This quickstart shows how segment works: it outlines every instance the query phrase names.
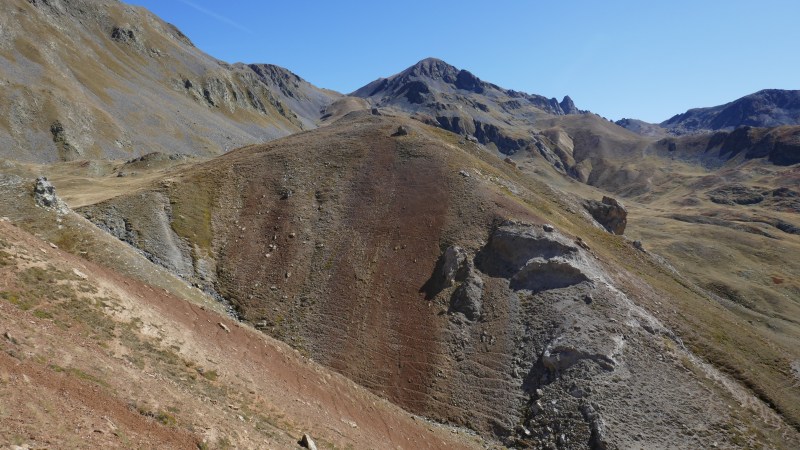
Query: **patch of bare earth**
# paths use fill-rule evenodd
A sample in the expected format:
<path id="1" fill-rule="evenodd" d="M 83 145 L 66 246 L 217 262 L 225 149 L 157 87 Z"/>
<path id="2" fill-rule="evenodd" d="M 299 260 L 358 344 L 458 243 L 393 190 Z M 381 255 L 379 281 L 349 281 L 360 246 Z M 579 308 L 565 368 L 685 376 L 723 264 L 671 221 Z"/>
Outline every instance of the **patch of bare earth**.
<path id="1" fill-rule="evenodd" d="M 450 448 L 478 446 L 477 438 L 422 421 L 305 358 L 287 346 L 206 309 L 63 252 L 3 221 L 0 225 L 0 329 L 4 333 L 0 340 L 0 435 L 3 442 L 36 447 L 108 448 L 113 447 L 167 448 L 291 448 L 304 432 L 311 434 L 322 448 L 353 446 L 357 448 Z"/>

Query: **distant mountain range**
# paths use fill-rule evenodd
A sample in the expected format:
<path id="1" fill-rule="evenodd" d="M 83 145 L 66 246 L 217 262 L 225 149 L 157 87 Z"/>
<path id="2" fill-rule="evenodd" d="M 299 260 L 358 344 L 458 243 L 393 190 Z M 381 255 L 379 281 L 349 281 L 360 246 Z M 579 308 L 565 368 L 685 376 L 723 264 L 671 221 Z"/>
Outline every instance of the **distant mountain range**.
<path id="1" fill-rule="evenodd" d="M 249 144 L 262 142 L 329 124 L 354 111 L 406 115 L 482 144 L 503 155 L 540 158 L 559 171 L 583 182 L 596 183 L 612 179 L 616 163 L 644 150 L 655 139 L 690 134 L 730 131 L 740 126 L 769 127 L 800 124 L 800 91 L 764 90 L 718 107 L 693 109 L 657 125 L 629 118 L 616 122 L 633 136 L 591 112 L 580 110 L 569 96 L 559 99 L 505 89 L 436 58 L 427 58 L 394 75 L 374 81 L 348 95 L 318 88 L 286 69 L 268 64 L 229 64 L 215 59 L 196 48 L 178 29 L 141 8 L 107 0 L 75 0 L 68 3 L 15 0 L 0 4 L 2 14 L 13 19 L 3 31 L 8 38 L 0 53 L 0 156 L 34 163 L 99 158 L 130 159 L 155 151 L 213 156 Z M 781 131 L 765 142 L 736 138 L 736 150 L 716 155 L 767 155 L 770 161 L 793 164 L 796 132 Z M 672 141 L 663 147 L 682 149 L 682 141 Z M 706 144 L 709 150 L 725 138 L 717 137 Z M 780 146 L 779 157 L 769 156 Z"/>
<path id="2" fill-rule="evenodd" d="M 660 124 L 653 124 L 633 119 L 623 119 L 615 123 L 643 135 L 653 136 L 661 134 L 672 134 L 677 135 L 717 131 L 729 131 L 742 126 L 758 127 L 763 128 L 800 124 L 800 90 L 767 89 L 751 94 L 720 106 L 691 109 L 684 113 L 676 115 Z"/>

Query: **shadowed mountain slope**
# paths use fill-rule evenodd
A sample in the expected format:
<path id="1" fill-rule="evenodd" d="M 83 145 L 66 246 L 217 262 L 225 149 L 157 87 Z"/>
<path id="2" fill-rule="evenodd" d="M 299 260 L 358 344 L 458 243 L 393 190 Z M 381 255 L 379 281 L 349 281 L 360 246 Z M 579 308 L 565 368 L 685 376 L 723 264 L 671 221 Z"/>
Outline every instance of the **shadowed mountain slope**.
<path id="1" fill-rule="evenodd" d="M 225 64 L 200 51 L 178 30 L 143 9 L 111 0 L 53 0 L 43 1 L 10 0 L 0 3 L 0 157 L 39 162 L 95 158 L 130 158 L 155 151 L 213 155 L 250 143 L 261 142 L 316 126 L 322 110 L 341 95 L 316 88 L 285 69 L 269 65 Z"/>

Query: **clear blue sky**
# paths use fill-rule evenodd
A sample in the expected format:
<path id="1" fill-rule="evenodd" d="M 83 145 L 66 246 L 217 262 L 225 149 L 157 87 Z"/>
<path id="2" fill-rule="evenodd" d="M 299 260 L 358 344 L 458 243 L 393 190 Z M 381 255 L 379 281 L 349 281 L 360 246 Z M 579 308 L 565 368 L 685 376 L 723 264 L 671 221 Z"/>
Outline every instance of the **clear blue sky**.
<path id="1" fill-rule="evenodd" d="M 492 2 L 469 0 L 340 1 L 282 0 L 128 0 L 133 4 L 142 5 L 180 28 L 201 49 L 223 61 L 273 63 L 287 68 L 316 85 L 347 93 L 379 77 L 389 76 L 431 55 L 503 87 L 553 97 L 571 96 L 579 108 L 588 109 L 615 120 L 627 116 L 657 123 L 689 108 L 725 103 L 764 88 L 800 89 L 800 2 L 796 0 L 691 0 L 654 1 L 648 0 L 496 0 Z"/>

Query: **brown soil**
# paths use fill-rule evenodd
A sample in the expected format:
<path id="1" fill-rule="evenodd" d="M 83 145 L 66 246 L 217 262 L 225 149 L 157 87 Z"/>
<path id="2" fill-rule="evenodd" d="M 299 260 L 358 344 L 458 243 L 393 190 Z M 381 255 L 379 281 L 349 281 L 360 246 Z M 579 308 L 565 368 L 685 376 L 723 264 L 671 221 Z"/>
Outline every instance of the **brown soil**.
<path id="1" fill-rule="evenodd" d="M 195 448 L 201 440 L 212 446 L 257 447 L 290 447 L 306 431 L 323 446 L 430 448 L 467 447 L 478 443 L 473 438 L 421 421 L 301 356 L 283 344 L 210 311 L 60 251 L 5 222 L 0 224 L 5 263 L 0 270 L 0 289 L 5 299 L 0 304 L 0 327 L 8 336 L 2 339 L 4 352 L 0 358 L 0 409 L 2 416 L 0 431 L 4 441 L 61 447 Z M 104 304 L 96 309 L 66 309 L 78 307 L 68 301 L 28 295 L 37 292 L 62 292 L 88 305 L 101 299 Z M 44 266 L 57 280 L 30 280 L 25 271 Z M 112 330 L 101 340 L 99 329 Z M 89 279 L 71 275 L 74 268 Z"/>

